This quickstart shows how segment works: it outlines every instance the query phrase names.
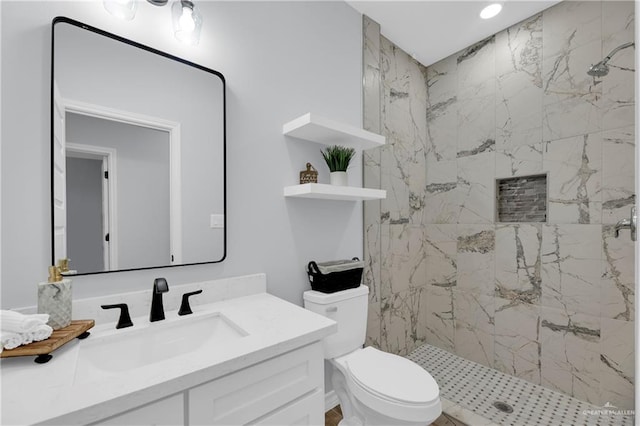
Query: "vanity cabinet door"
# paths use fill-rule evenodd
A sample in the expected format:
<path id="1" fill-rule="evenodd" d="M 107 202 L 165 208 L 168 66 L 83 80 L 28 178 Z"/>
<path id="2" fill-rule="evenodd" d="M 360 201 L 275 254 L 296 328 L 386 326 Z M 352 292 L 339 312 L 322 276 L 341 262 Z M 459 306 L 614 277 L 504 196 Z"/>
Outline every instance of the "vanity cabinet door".
<path id="1" fill-rule="evenodd" d="M 256 424 L 292 424 L 297 421 L 304 421 L 296 424 L 315 424 L 323 422 L 324 404 L 324 362 L 322 344 L 318 342 L 287 353 L 193 388 L 189 390 L 188 406 L 189 412 L 189 425 L 242 425 L 251 423 Z"/>
<path id="2" fill-rule="evenodd" d="M 93 425 L 118 425 L 122 426 L 141 425 L 185 425 L 184 406 L 184 393 L 180 393 L 148 404 L 143 406 L 92 424 Z"/>

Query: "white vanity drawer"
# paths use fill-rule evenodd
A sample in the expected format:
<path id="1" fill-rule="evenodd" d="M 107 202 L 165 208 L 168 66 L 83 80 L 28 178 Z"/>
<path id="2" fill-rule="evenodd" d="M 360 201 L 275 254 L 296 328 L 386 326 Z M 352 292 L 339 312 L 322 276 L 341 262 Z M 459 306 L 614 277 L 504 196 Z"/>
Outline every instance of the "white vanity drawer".
<path id="1" fill-rule="evenodd" d="M 324 425 L 324 414 L 322 409 L 318 410 L 317 407 L 324 407 L 324 394 L 321 389 L 317 389 L 310 394 L 289 404 L 273 413 L 270 414 L 251 424 L 269 426 L 279 426 Z"/>
<path id="2" fill-rule="evenodd" d="M 324 392 L 323 354 L 321 342 L 312 344 L 196 387 L 189 390 L 189 424 L 194 425 L 243 425 L 258 421 L 270 413 L 276 413 L 284 406 L 314 391 Z M 318 403 L 315 409 L 311 405 L 312 399 L 308 407 L 309 411 L 323 413 L 323 399 Z"/>
<path id="3" fill-rule="evenodd" d="M 184 409 L 184 393 L 180 393 L 175 395 L 153 402 L 143 406 L 109 418 L 92 424 L 93 425 L 119 425 L 123 426 L 138 425 L 169 425 L 173 426 L 178 425 L 183 425 L 185 420 Z"/>

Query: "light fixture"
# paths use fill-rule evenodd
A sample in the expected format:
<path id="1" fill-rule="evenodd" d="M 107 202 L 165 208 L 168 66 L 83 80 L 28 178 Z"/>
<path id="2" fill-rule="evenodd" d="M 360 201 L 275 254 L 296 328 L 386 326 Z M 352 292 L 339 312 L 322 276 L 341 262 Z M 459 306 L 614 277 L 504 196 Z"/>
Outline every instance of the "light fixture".
<path id="1" fill-rule="evenodd" d="M 126 20 L 132 20 L 136 14 L 137 4 L 137 0 L 104 0 L 103 4 L 106 10 L 111 14 L 121 19 Z"/>
<path id="2" fill-rule="evenodd" d="M 198 45 L 202 23 L 202 16 L 192 1 L 188 0 L 176 0 L 172 6 L 172 18 L 175 37 L 179 40 L 187 44 L 194 45 Z"/>
<path id="3" fill-rule="evenodd" d="M 182 42 L 191 45 L 197 45 L 199 41 L 202 24 L 202 16 L 199 10 L 193 2 L 189 0 L 174 0 L 172 7 L 172 20 L 175 37 Z M 117 17 L 124 20 L 132 20 L 135 16 L 138 0 L 103 0 L 104 7 L 108 12 Z M 151 4 L 155 6 L 163 6 L 167 4 L 169 0 L 146 0 Z"/>
<path id="4" fill-rule="evenodd" d="M 480 12 L 480 17 L 483 19 L 489 19 L 496 16 L 498 14 L 499 14 L 502 8 L 502 5 L 498 3 L 494 3 L 487 6 Z"/>

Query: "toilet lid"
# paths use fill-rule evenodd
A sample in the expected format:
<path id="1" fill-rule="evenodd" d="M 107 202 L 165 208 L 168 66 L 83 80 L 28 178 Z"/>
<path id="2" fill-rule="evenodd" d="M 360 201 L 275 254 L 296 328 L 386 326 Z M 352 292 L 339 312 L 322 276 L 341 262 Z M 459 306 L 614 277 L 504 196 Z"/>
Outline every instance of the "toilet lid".
<path id="1" fill-rule="evenodd" d="M 429 373 L 417 364 L 403 357 L 383 352 L 372 347 L 367 347 L 351 355 L 346 361 L 348 371 L 355 382 L 370 392 L 384 398 L 410 404 L 425 404 L 430 403 L 439 397 L 439 389 L 437 383 Z"/>

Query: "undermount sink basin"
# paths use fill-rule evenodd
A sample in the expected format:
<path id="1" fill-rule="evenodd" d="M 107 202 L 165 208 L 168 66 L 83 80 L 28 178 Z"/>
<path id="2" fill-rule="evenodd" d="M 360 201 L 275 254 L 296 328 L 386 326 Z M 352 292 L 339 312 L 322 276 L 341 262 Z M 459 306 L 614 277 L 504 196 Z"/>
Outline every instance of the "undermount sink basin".
<path id="1" fill-rule="evenodd" d="M 244 330 L 224 315 L 218 312 L 204 315 L 173 318 L 149 324 L 141 328 L 115 330 L 104 336 L 91 336 L 80 344 L 76 378 L 81 378 L 93 372 L 121 372 L 143 367 L 189 353 L 210 346 L 213 350 L 221 345 L 248 335 Z"/>

